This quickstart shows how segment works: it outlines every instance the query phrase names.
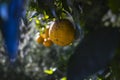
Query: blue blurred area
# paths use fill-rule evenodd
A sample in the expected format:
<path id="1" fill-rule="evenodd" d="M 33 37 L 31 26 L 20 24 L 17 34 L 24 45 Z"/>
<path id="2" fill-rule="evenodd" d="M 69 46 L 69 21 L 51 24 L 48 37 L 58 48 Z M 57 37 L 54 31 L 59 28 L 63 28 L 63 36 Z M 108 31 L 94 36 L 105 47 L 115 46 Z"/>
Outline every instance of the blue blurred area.
<path id="1" fill-rule="evenodd" d="M 20 33 L 19 28 L 21 20 L 20 20 L 22 16 L 22 12 L 24 8 L 23 9 L 24 1 L 25 0 L 10 0 L 9 3 L 1 3 L 0 6 L 0 15 L 2 23 L 1 28 L 4 41 L 5 47 L 6 52 L 10 60 L 11 61 L 15 61 L 15 60 L 17 56 L 19 44 L 19 39 Z"/>
<path id="2" fill-rule="evenodd" d="M 8 18 L 8 7 L 6 3 L 2 3 L 4 4 L 0 4 L 0 17 L 5 20 L 9 19 Z"/>

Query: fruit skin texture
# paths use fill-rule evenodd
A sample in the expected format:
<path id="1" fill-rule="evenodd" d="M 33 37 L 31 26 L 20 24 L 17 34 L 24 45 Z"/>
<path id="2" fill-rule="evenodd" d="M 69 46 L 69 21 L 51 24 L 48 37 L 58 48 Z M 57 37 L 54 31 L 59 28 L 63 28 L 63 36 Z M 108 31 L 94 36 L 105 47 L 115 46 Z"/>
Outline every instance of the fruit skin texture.
<path id="1" fill-rule="evenodd" d="M 45 31 L 44 35 L 45 33 L 45 38 L 49 38 L 49 28 L 47 28 L 46 27 Z"/>
<path id="2" fill-rule="evenodd" d="M 43 45 L 46 47 L 50 47 L 53 43 L 50 39 L 51 38 L 46 38 L 48 39 L 44 39 Z"/>
<path id="3" fill-rule="evenodd" d="M 67 74 L 67 79 L 70 80 L 85 80 L 83 79 L 89 76 L 94 74 L 103 69 L 105 69 L 109 63 L 112 59 L 115 53 L 117 48 L 119 47 L 120 43 L 120 31 L 119 33 L 118 29 L 111 28 L 107 27 L 109 28 L 102 28 L 91 32 L 86 36 L 84 38 L 82 41 L 82 42 L 79 43 L 74 52 L 71 56 L 68 63 Z"/>
<path id="4" fill-rule="evenodd" d="M 41 43 L 43 43 L 44 39 L 40 33 L 37 37 L 36 35 L 36 42 L 40 44 Z"/>
<path id="5" fill-rule="evenodd" d="M 56 20 L 52 26 L 50 26 L 49 32 L 49 36 L 50 38 L 53 42 L 54 43 L 60 46 L 66 46 L 73 42 L 73 41 L 75 38 L 75 30 L 73 25 L 69 20 L 65 19 L 59 19 L 61 20 Z"/>
<path id="6" fill-rule="evenodd" d="M 46 28 L 43 33 L 39 34 L 45 39 L 49 38 L 49 28 Z"/>

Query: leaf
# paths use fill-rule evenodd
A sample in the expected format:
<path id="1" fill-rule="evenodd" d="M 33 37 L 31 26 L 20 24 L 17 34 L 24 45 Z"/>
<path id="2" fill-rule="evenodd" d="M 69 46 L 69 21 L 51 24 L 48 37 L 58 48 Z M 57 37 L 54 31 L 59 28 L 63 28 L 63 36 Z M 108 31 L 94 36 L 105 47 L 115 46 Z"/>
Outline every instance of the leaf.
<path id="1" fill-rule="evenodd" d="M 53 74 L 56 69 L 57 68 L 52 68 L 44 70 L 44 73 L 51 75 Z"/>
<path id="2" fill-rule="evenodd" d="M 67 80 L 67 78 L 65 77 L 63 77 L 59 80 Z"/>
<path id="3" fill-rule="evenodd" d="M 37 23 L 35 24 L 40 24 L 40 22 L 37 18 L 35 22 Z"/>
<path id="4" fill-rule="evenodd" d="M 52 70 L 44 70 L 44 73 L 51 75 L 52 75 L 54 71 Z"/>

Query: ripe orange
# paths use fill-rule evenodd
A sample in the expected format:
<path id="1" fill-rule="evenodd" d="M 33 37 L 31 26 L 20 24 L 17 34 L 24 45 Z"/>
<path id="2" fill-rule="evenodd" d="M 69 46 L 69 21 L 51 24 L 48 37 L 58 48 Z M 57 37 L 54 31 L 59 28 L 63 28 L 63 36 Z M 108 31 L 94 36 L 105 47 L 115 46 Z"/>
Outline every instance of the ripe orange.
<path id="1" fill-rule="evenodd" d="M 73 41 L 75 38 L 75 30 L 73 25 L 69 20 L 65 19 L 59 19 L 61 20 L 56 20 L 52 26 L 50 26 L 49 32 L 49 36 L 53 43 L 54 43 L 60 46 L 66 46 L 73 42 Z"/>
<path id="2" fill-rule="evenodd" d="M 49 28 L 46 28 L 45 31 L 45 38 L 48 38 L 49 36 Z"/>
<path id="3" fill-rule="evenodd" d="M 48 39 L 44 39 L 43 45 L 46 47 L 50 47 L 53 43 L 50 39 L 51 38 L 46 38 Z"/>
<path id="4" fill-rule="evenodd" d="M 45 37 L 45 33 L 41 33 L 42 34 L 40 34 L 42 38 L 43 36 L 43 39 L 47 38 Z"/>
<path id="5" fill-rule="evenodd" d="M 36 42 L 40 44 L 41 43 L 43 43 L 44 39 L 40 34 L 38 36 L 37 34 L 35 41 L 36 39 Z"/>
<path id="6" fill-rule="evenodd" d="M 41 35 L 44 39 L 49 37 L 49 28 L 46 28 L 43 32 L 42 34 L 41 32 Z"/>

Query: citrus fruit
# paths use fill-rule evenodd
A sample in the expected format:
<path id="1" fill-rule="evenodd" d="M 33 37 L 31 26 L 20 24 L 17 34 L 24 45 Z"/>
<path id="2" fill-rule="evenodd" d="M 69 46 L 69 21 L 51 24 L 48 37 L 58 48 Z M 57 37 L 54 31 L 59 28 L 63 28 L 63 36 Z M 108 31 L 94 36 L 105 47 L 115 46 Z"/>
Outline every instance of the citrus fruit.
<path id="1" fill-rule="evenodd" d="M 41 33 L 41 35 L 40 33 L 41 37 L 43 37 L 44 40 L 46 38 L 45 33 Z"/>
<path id="2" fill-rule="evenodd" d="M 42 35 L 40 33 L 38 36 L 37 34 L 35 41 L 36 39 L 36 42 L 40 44 L 41 43 L 43 43 L 44 39 Z"/>
<path id="3" fill-rule="evenodd" d="M 51 38 L 46 38 L 48 39 L 44 39 L 43 45 L 46 47 L 50 47 L 53 43 L 50 39 Z"/>
<path id="4" fill-rule="evenodd" d="M 59 19 L 61 20 L 56 20 L 50 27 L 49 32 L 49 36 L 53 43 L 54 43 L 60 46 L 66 46 L 73 42 L 73 41 L 75 38 L 75 30 L 73 24 L 67 19 Z"/>
<path id="5" fill-rule="evenodd" d="M 45 31 L 45 38 L 48 38 L 49 36 L 49 28 L 46 28 Z"/>
<path id="6" fill-rule="evenodd" d="M 44 29 L 43 33 L 41 33 L 41 35 L 44 39 L 49 38 L 49 28 L 45 28 L 47 29 Z"/>

